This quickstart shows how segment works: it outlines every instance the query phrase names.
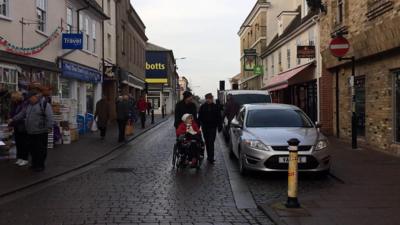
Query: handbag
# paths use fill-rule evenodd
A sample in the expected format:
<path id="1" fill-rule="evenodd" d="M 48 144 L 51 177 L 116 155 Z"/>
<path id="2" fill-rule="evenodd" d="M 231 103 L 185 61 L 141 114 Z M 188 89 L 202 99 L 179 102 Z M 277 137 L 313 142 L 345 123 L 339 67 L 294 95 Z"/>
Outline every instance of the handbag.
<path id="1" fill-rule="evenodd" d="M 97 121 L 96 123 L 95 119 L 92 123 L 91 127 L 91 131 L 94 132 L 98 131 Z"/>

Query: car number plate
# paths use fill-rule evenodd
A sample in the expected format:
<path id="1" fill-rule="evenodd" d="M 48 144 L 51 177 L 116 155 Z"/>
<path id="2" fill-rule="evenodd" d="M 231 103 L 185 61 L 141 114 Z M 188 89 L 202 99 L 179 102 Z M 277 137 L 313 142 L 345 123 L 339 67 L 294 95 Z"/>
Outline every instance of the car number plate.
<path id="1" fill-rule="evenodd" d="M 289 161 L 289 157 L 279 157 L 279 163 L 283 163 L 287 164 Z M 307 158 L 305 157 L 298 157 L 298 163 L 307 163 Z"/>

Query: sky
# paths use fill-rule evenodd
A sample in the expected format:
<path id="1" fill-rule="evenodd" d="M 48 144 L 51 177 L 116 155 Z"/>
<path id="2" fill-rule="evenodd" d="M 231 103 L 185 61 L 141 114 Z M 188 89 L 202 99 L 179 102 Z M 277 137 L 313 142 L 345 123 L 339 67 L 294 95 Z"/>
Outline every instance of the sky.
<path id="1" fill-rule="evenodd" d="M 237 33 L 240 27 L 257 0 L 142 0 L 130 0 L 133 6 L 140 16 L 146 26 L 146 33 L 150 42 L 172 50 L 176 58 L 186 57 L 186 59 L 181 59 L 177 60 L 178 72 L 180 76 L 185 76 L 189 81 L 194 93 L 202 97 L 207 93 L 211 92 L 215 94 L 219 86 L 219 80 L 225 80 L 226 84 L 226 88 L 230 88 L 228 79 L 236 75 L 240 72 L 240 42 Z"/>

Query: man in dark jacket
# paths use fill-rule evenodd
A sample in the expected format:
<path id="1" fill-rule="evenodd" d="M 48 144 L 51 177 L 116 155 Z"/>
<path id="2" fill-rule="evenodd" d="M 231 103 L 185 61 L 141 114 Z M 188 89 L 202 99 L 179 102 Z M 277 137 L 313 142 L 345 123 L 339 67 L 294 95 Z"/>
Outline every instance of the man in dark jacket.
<path id="1" fill-rule="evenodd" d="M 174 125 L 176 129 L 181 121 L 183 115 L 186 114 L 191 114 L 196 122 L 198 122 L 197 115 L 197 108 L 195 104 L 193 102 L 193 96 L 191 92 L 187 91 L 186 90 L 183 94 L 183 100 L 182 100 L 176 104 L 175 109 L 175 120 Z"/>
<path id="2" fill-rule="evenodd" d="M 226 117 L 228 121 L 228 125 L 227 129 L 228 131 L 231 123 L 231 122 L 235 116 L 239 113 L 240 107 L 238 103 L 236 103 L 232 95 L 230 93 L 227 97 L 227 102 L 225 105 L 223 120 Z"/>
<path id="3" fill-rule="evenodd" d="M 125 128 L 127 124 L 129 118 L 129 114 L 130 106 L 129 99 L 128 95 L 124 95 L 121 101 L 120 99 L 117 103 L 117 118 L 119 130 L 119 137 L 118 141 L 120 142 L 124 142 L 125 140 Z"/>
<path id="4" fill-rule="evenodd" d="M 106 133 L 107 126 L 110 114 L 110 107 L 105 95 L 103 95 L 101 100 L 100 100 L 96 103 L 95 120 L 97 119 L 97 124 L 98 128 L 100 131 L 100 136 L 102 140 L 104 140 Z"/>
<path id="5" fill-rule="evenodd" d="M 207 153 L 207 159 L 210 163 L 214 163 L 215 159 L 214 158 L 214 143 L 216 138 L 217 128 L 219 133 L 222 129 L 222 121 L 219 107 L 213 102 L 213 97 L 211 93 L 205 95 L 206 101 L 200 108 L 199 113 L 199 120 L 202 130 L 205 141 Z"/>

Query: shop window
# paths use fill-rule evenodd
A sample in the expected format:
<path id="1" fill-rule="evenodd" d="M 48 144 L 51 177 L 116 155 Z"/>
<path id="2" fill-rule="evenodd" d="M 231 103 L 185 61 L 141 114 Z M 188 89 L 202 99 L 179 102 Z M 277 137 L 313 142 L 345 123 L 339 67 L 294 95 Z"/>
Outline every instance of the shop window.
<path id="1" fill-rule="evenodd" d="M 17 70 L 8 68 L 4 68 L 0 66 L 0 85 L 7 90 L 16 90 L 17 88 Z"/>
<path id="2" fill-rule="evenodd" d="M 9 0 L 0 0 L 0 14 L 1 16 L 5 16 L 8 17 L 9 15 Z"/>
<path id="3" fill-rule="evenodd" d="M 70 98 L 70 87 L 69 82 L 70 84 L 69 80 L 65 79 L 60 79 L 61 96 L 61 98 Z"/>
<path id="4" fill-rule="evenodd" d="M 66 24 L 67 22 L 67 27 L 66 29 L 68 33 L 71 33 L 73 28 L 73 12 L 71 8 L 67 8 L 67 19 Z"/>
<path id="5" fill-rule="evenodd" d="M 89 83 L 87 84 L 86 85 L 86 112 L 89 113 L 93 114 L 94 112 L 94 92 L 95 92 L 94 88 L 94 84 Z"/>
<path id="6" fill-rule="evenodd" d="M 47 4 L 46 0 L 36 0 L 36 9 L 37 13 L 38 25 L 37 29 L 40 31 L 45 32 L 46 30 L 46 22 L 47 18 L 46 5 L 47 7 L 46 2 Z"/>

